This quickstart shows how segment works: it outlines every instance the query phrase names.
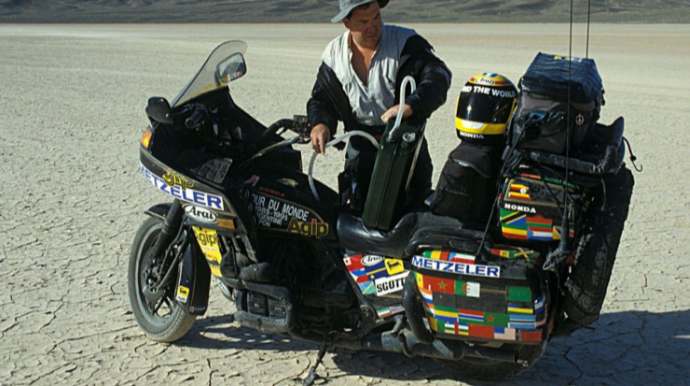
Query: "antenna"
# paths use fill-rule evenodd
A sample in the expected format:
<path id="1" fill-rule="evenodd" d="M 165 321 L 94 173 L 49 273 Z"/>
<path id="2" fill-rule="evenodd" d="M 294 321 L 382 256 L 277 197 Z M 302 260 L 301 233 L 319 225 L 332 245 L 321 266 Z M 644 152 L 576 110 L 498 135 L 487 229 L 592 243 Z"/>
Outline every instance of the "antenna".
<path id="1" fill-rule="evenodd" d="M 572 62 L 573 58 L 572 54 L 573 28 L 573 8 L 574 0 L 570 0 L 570 30 L 569 45 L 568 68 L 568 84 L 566 132 L 566 152 L 565 179 L 563 189 L 564 196 L 563 199 L 564 205 L 562 214 L 561 231 L 561 240 L 557 249 L 563 254 L 567 253 L 567 243 L 570 232 L 569 225 L 570 225 L 568 217 L 570 204 L 568 191 L 569 181 L 569 156 L 570 150 L 571 122 L 570 116 L 571 110 L 571 102 Z"/>
<path id="2" fill-rule="evenodd" d="M 570 233 L 570 224 L 568 216 L 571 208 L 570 197 L 568 193 L 569 181 L 569 168 L 571 125 L 571 121 L 570 117 L 572 72 L 572 62 L 573 58 L 572 54 L 573 36 L 574 0 L 570 0 L 569 40 L 568 65 L 567 108 L 566 131 L 566 138 L 565 155 L 566 159 L 565 166 L 565 177 L 563 183 L 563 206 L 561 224 L 561 238 L 558 247 L 549 253 L 542 268 L 546 270 L 554 270 L 557 264 L 568 256 L 571 252 L 568 248 L 568 240 Z M 587 38 L 587 46 L 586 50 L 588 55 L 591 0 L 588 0 L 588 7 Z"/>
<path id="3" fill-rule="evenodd" d="M 589 47 L 590 27 L 591 5 L 591 0 L 588 0 L 588 4 L 587 21 L 587 25 L 586 52 L 585 57 L 589 59 L 588 52 Z"/>

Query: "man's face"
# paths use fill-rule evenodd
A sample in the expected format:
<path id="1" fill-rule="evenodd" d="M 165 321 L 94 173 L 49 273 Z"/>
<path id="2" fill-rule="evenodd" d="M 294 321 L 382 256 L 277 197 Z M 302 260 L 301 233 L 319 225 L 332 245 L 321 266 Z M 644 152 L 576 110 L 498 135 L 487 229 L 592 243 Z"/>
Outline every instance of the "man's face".
<path id="1" fill-rule="evenodd" d="M 351 35 L 356 44 L 363 47 L 372 49 L 377 46 L 381 36 L 382 20 L 379 7 L 378 2 L 374 1 L 366 6 L 361 6 L 354 9 L 350 18 L 343 19 L 344 26 L 350 30 Z"/>

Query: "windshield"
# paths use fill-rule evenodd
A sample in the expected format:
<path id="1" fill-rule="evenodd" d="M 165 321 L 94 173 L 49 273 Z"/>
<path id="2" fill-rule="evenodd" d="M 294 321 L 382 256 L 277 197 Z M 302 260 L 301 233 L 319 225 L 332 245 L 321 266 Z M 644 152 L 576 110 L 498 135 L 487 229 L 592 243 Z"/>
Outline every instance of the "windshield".
<path id="1" fill-rule="evenodd" d="M 243 76 L 246 72 L 246 66 L 243 56 L 247 48 L 246 42 L 234 40 L 225 42 L 216 47 L 202 66 L 195 75 L 175 98 L 172 103 L 172 107 L 177 107 L 200 95 L 217 89 L 225 86 L 231 81 Z"/>

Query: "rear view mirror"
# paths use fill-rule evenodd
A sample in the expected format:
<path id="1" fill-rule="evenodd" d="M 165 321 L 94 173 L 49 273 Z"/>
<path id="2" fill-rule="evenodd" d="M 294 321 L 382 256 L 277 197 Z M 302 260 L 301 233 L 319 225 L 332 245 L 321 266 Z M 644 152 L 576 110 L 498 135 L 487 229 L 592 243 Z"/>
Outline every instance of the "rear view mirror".
<path id="1" fill-rule="evenodd" d="M 245 61 L 243 57 L 240 53 L 236 53 L 220 62 L 216 68 L 216 81 L 217 85 L 226 84 L 245 75 L 247 70 Z"/>
<path id="2" fill-rule="evenodd" d="M 165 124 L 173 124 L 173 119 L 171 113 L 172 110 L 169 103 L 165 98 L 161 97 L 150 97 L 148 101 L 146 108 L 146 113 L 150 120 L 158 122 Z"/>

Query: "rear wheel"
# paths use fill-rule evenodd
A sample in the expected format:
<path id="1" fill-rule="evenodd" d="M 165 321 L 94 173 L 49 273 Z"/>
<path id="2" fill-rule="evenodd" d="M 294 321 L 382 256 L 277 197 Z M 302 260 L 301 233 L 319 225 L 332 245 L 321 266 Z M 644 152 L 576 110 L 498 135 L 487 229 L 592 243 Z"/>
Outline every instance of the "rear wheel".
<path id="1" fill-rule="evenodd" d="M 585 225 L 585 234 L 578 250 L 577 261 L 566 284 L 566 294 L 564 302 L 564 309 L 573 325 L 580 326 L 591 324 L 598 319 L 605 299 L 621 238 L 628 215 L 634 184 L 634 178 L 631 171 L 623 166 L 616 175 L 604 177 L 604 182 L 591 206 Z"/>
<path id="2" fill-rule="evenodd" d="M 160 233 L 163 226 L 163 221 L 156 218 L 148 218 L 137 231 L 131 250 L 128 271 L 128 285 L 130 301 L 135 318 L 142 331 L 150 338 L 155 341 L 168 343 L 176 341 L 186 334 L 192 326 L 196 318 L 196 315 L 190 315 L 175 302 L 175 279 L 178 275 L 176 271 L 172 273 L 172 278 L 159 296 L 153 296 L 147 291 L 160 280 L 165 274 L 162 270 L 162 259 L 151 256 L 151 250 Z M 177 267 L 173 268 L 177 271 Z"/>
<path id="3" fill-rule="evenodd" d="M 512 363 L 483 358 L 465 357 L 459 360 L 449 360 L 437 359 L 438 362 L 451 373 L 459 378 L 466 378 L 480 380 L 497 381 L 509 378 L 517 375 L 529 368 L 533 363 L 537 361 L 544 351 L 542 346 L 532 345 L 528 346 L 522 346 L 517 348 L 517 353 L 520 363 Z"/>

